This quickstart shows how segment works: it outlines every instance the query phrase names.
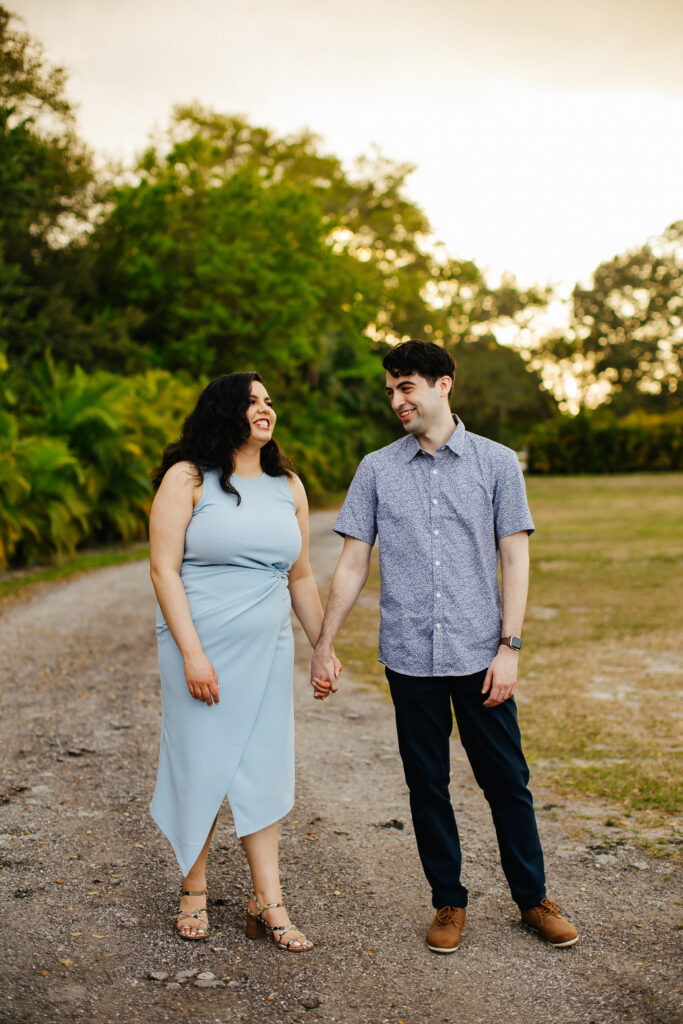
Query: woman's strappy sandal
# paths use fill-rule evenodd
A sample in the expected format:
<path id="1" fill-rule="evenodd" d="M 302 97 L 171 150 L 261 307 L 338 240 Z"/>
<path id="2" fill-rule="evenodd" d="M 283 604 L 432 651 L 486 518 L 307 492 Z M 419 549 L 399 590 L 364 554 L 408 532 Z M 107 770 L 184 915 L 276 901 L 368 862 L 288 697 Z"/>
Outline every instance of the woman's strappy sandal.
<path id="1" fill-rule="evenodd" d="M 207 910 L 206 906 L 191 912 L 187 912 L 180 910 L 176 916 L 175 929 L 177 935 L 182 939 L 188 941 L 197 941 L 207 939 L 210 933 Z M 189 891 L 183 890 L 182 895 L 195 896 L 206 896 L 206 889 L 201 891 Z M 195 935 L 183 934 L 183 930 L 187 930 L 193 928 L 198 932 Z M 186 921 L 195 920 L 196 924 L 180 923 L 184 920 Z M 207 914 L 207 920 L 205 921 L 199 916 L 202 914 Z M 201 925 L 201 931 L 197 928 Z"/>
<path id="2" fill-rule="evenodd" d="M 263 918 L 263 914 L 267 909 L 284 908 L 284 903 L 273 903 L 261 906 L 257 899 L 253 897 L 258 913 L 254 914 L 247 906 L 246 919 L 246 936 L 251 939 L 263 938 L 269 931 L 276 949 L 294 952 L 308 951 L 314 948 L 314 943 L 290 922 L 281 926 L 272 925 Z M 290 932 L 294 934 L 286 943 L 284 937 Z"/>

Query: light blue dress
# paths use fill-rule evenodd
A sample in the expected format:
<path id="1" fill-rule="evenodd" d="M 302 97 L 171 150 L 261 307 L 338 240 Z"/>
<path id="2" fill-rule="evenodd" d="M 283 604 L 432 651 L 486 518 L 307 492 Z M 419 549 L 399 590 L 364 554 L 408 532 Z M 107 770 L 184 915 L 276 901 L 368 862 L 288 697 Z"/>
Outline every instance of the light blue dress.
<path id="1" fill-rule="evenodd" d="M 181 575 L 194 623 L 205 653 L 217 673 L 220 688 L 218 705 L 210 706 L 193 698 L 187 689 L 182 658 L 161 611 L 157 610 L 158 654 L 162 688 L 162 727 L 157 783 L 151 806 L 152 816 L 171 843 L 183 875 L 187 875 L 201 851 L 215 817 L 226 795 L 229 800 L 238 837 L 255 832 L 282 818 L 292 807 L 294 795 L 293 652 L 288 572 L 300 553 L 301 536 L 287 477 L 231 478 L 242 500 L 221 490 L 218 470 L 204 471 L 203 490 L 186 533 Z"/>

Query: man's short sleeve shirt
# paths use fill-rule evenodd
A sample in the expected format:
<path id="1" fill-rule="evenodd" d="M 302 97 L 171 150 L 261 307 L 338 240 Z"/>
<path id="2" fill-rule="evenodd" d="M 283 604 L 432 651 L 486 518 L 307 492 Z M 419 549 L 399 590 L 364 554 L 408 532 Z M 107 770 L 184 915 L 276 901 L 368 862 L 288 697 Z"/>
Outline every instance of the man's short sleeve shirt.
<path id="1" fill-rule="evenodd" d="M 513 533 L 535 530 L 528 506 L 522 470 L 515 452 L 497 443 L 467 431 L 459 419 L 451 437 L 433 456 L 422 449 L 413 434 L 366 456 L 360 463 L 334 527 L 336 532 L 373 544 L 379 538 L 381 589 L 380 661 L 396 672 L 422 676 L 466 675 L 485 669 L 497 652 L 501 632 L 501 600 L 498 579 L 498 540 Z"/>

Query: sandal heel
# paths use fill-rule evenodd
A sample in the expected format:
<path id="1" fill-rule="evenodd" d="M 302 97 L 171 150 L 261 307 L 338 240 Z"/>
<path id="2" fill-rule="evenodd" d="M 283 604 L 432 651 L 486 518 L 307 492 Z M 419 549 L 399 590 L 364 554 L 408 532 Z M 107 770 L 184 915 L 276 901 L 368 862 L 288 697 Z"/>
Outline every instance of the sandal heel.
<path id="1" fill-rule="evenodd" d="M 264 938 L 266 934 L 266 926 L 257 916 L 247 912 L 245 928 L 246 937 L 255 940 Z"/>
<path id="2" fill-rule="evenodd" d="M 272 925 L 263 918 L 263 914 L 267 909 L 283 908 L 283 902 L 267 904 L 263 907 L 254 896 L 254 902 L 258 912 L 254 913 L 247 908 L 245 932 L 247 937 L 251 939 L 262 938 L 269 932 L 275 946 L 279 950 L 294 952 L 301 952 L 308 951 L 314 948 L 314 943 L 310 940 L 289 921 L 286 925 Z M 283 941 L 287 933 L 292 933 L 293 937 L 287 942 Z"/>

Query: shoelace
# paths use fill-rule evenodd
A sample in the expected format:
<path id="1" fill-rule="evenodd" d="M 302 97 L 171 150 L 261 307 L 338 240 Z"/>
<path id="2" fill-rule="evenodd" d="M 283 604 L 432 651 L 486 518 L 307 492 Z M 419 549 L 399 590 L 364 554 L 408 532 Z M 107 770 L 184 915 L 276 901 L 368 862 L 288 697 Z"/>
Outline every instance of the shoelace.
<path id="1" fill-rule="evenodd" d="M 442 908 L 437 912 L 436 919 L 439 925 L 446 925 L 453 922 L 458 912 L 461 908 L 447 906 Z"/>
<path id="2" fill-rule="evenodd" d="M 561 906 L 547 899 L 542 899 L 539 905 L 542 914 L 545 915 L 560 916 L 561 910 Z"/>

